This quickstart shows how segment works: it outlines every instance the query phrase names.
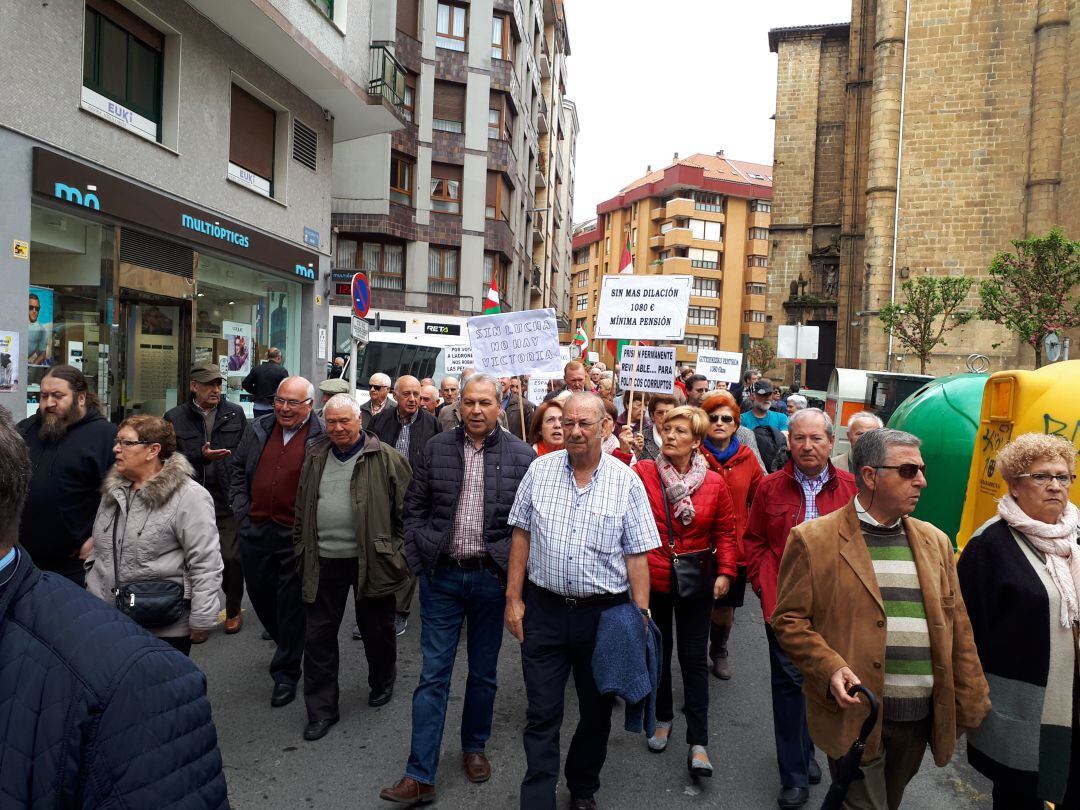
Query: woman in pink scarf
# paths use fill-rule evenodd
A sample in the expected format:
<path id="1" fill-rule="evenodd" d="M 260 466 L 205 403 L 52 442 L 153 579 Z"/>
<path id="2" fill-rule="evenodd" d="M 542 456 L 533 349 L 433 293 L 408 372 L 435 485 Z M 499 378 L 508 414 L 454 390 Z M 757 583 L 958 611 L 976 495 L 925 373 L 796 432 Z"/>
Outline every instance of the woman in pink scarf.
<path id="1" fill-rule="evenodd" d="M 981 527 L 966 545 L 957 567 L 963 599 L 969 613 L 981 662 L 990 686 L 991 712 L 969 738 L 968 753 L 971 764 L 993 781 L 993 808 L 1042 808 L 1044 799 L 1064 810 L 1080 809 L 1080 732 L 1074 676 L 1080 627 L 1080 548 L 1077 544 L 1080 513 L 1068 496 L 1076 477 L 1076 449 L 1062 437 L 1026 433 L 1004 446 L 995 461 L 1009 492 L 999 501 L 998 516 Z"/>

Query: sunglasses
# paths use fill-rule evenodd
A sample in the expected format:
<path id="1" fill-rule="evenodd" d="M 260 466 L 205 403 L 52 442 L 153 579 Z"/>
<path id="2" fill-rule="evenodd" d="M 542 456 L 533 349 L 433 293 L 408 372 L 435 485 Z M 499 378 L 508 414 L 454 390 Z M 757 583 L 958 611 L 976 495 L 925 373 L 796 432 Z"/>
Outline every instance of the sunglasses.
<path id="1" fill-rule="evenodd" d="M 918 465 L 911 463 L 896 465 L 881 465 L 874 468 L 877 469 L 889 469 L 896 470 L 901 478 L 906 480 L 910 480 L 915 478 L 917 474 L 921 473 L 925 474 L 926 470 L 926 465 Z"/>
<path id="2" fill-rule="evenodd" d="M 728 414 L 721 415 L 719 414 L 709 414 L 709 422 L 714 423 L 721 422 L 725 424 L 730 424 L 734 422 L 734 417 Z"/>

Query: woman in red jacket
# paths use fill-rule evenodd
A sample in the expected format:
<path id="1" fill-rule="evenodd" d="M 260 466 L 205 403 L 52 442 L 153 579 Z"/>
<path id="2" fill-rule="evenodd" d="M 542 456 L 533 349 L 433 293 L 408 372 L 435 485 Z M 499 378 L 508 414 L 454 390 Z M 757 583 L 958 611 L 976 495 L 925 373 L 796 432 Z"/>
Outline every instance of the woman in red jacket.
<path id="1" fill-rule="evenodd" d="M 662 429 L 663 445 L 657 460 L 641 460 L 633 468 L 644 483 L 662 544 L 648 554 L 651 593 L 650 602 L 653 617 L 663 637 L 662 672 L 656 704 L 657 729 L 648 742 L 649 749 L 657 753 L 666 750 L 674 718 L 670 659 L 675 640 L 673 630 L 677 631 L 677 648 L 683 678 L 684 712 L 687 721 L 688 769 L 693 776 L 712 776 L 712 766 L 705 748 L 708 742 L 708 670 L 706 658 L 713 599 L 724 596 L 737 574 L 736 517 L 723 477 L 709 468 L 699 449 L 708 428 L 707 416 L 701 409 L 683 406 L 667 412 Z M 714 549 L 719 569 L 712 592 L 695 599 L 681 599 L 671 593 L 673 554 Z"/>
<path id="2" fill-rule="evenodd" d="M 743 606 L 746 581 L 746 563 L 743 545 L 743 537 L 751 503 L 764 476 L 758 459 L 750 448 L 740 444 L 735 434 L 740 424 L 740 409 L 731 393 L 725 390 L 712 391 L 703 399 L 702 407 L 709 416 L 709 430 L 702 446 L 702 454 L 710 468 L 724 477 L 735 508 L 738 575 L 726 596 L 715 603 L 713 608 L 709 655 L 713 675 L 725 681 L 731 677 L 727 646 L 733 624 L 735 608 Z"/>

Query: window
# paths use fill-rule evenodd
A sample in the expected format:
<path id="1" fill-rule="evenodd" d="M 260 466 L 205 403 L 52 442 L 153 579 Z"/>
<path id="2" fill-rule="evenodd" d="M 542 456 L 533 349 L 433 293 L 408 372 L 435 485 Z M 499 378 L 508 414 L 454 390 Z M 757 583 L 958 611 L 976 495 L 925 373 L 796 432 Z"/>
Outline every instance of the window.
<path id="1" fill-rule="evenodd" d="M 466 93 L 465 85 L 437 80 L 434 84 L 433 115 L 433 129 L 447 132 L 462 133 L 464 129 L 465 99 Z"/>
<path id="2" fill-rule="evenodd" d="M 695 209 L 708 212 L 714 212 L 718 213 L 723 211 L 723 205 L 721 195 L 713 193 L 696 191 L 691 194 L 695 204 Z"/>
<path id="3" fill-rule="evenodd" d="M 586 264 L 589 260 L 589 248 L 585 247 L 574 252 L 574 264 Z"/>
<path id="4" fill-rule="evenodd" d="M 390 198 L 394 202 L 412 206 L 414 164 L 411 159 L 403 155 L 392 153 L 391 160 Z"/>
<path id="5" fill-rule="evenodd" d="M 688 310 L 688 322 L 690 325 L 705 326 L 715 326 L 717 323 L 717 309 L 712 307 L 699 307 L 691 306 Z"/>
<path id="6" fill-rule="evenodd" d="M 768 229 L 759 227 L 749 228 L 749 239 L 754 240 L 764 240 L 768 239 Z"/>
<path id="7" fill-rule="evenodd" d="M 315 6 L 327 16 L 332 21 L 334 18 L 334 0 L 314 0 Z"/>
<path id="8" fill-rule="evenodd" d="M 588 285 L 589 276 L 588 271 L 584 271 L 577 274 L 577 288 L 586 288 Z"/>
<path id="9" fill-rule="evenodd" d="M 482 298 L 486 296 L 493 277 L 497 275 L 497 284 L 504 302 L 503 309 L 506 309 L 505 300 L 507 293 L 506 281 L 508 266 L 505 260 L 498 254 L 491 252 L 484 252 L 484 273 L 481 296 Z"/>
<path id="10" fill-rule="evenodd" d="M 706 349 L 716 349 L 717 345 L 717 338 L 713 336 L 693 335 L 687 334 L 684 339 L 683 344 L 689 354 L 696 354 L 699 350 Z"/>
<path id="11" fill-rule="evenodd" d="M 766 313 L 758 311 L 748 311 L 744 311 L 744 322 L 762 323 L 766 323 Z"/>
<path id="12" fill-rule="evenodd" d="M 721 223 L 707 221 L 695 219 L 690 219 L 689 224 L 694 239 L 710 241 L 721 241 L 723 237 L 723 227 Z"/>
<path id="13" fill-rule="evenodd" d="M 493 59 L 504 60 L 508 58 L 509 52 L 508 36 L 509 28 L 508 20 L 505 15 L 495 14 L 492 19 L 492 50 L 491 55 Z"/>
<path id="14" fill-rule="evenodd" d="M 430 195 L 432 211 L 460 214 L 462 167 L 449 164 L 432 163 L 431 191 Z"/>
<path id="15" fill-rule="evenodd" d="M 718 279 L 712 279 L 695 277 L 691 294 L 694 296 L 718 298 L 719 296 L 720 283 Z"/>
<path id="16" fill-rule="evenodd" d="M 638 204 L 636 201 L 632 206 L 631 213 L 631 217 L 633 221 L 636 221 L 638 217 Z"/>
<path id="17" fill-rule="evenodd" d="M 430 246 L 429 254 L 428 293 L 447 295 L 458 295 L 458 276 L 459 254 L 458 249 Z"/>
<path id="18" fill-rule="evenodd" d="M 466 8 L 449 3 L 439 2 L 437 8 L 436 47 L 461 52 L 466 52 L 466 28 L 467 12 Z"/>
<path id="19" fill-rule="evenodd" d="M 768 260 L 766 257 L 758 256 L 749 256 L 747 259 L 747 267 L 768 267 Z"/>
<path id="20" fill-rule="evenodd" d="M 660 251 L 658 258 L 659 262 L 663 262 L 675 255 L 671 249 L 669 249 Z"/>
<path id="21" fill-rule="evenodd" d="M 636 249 L 637 243 L 637 229 L 635 226 L 631 231 L 631 246 Z"/>
<path id="22" fill-rule="evenodd" d="M 751 212 L 756 212 L 771 213 L 771 202 L 760 200 L 753 200 L 750 204 L 750 208 Z"/>
<path id="23" fill-rule="evenodd" d="M 161 141 L 164 36 L 130 11 L 111 0 L 88 0 L 85 11 L 84 66 L 82 104 L 143 137 L 156 141 Z M 117 104 L 127 109 L 116 110 Z"/>
<path id="24" fill-rule="evenodd" d="M 397 0 L 396 28 L 400 31 L 415 39 L 418 38 L 419 24 L 419 10 L 420 0 Z"/>
<path id="25" fill-rule="evenodd" d="M 688 249 L 688 255 L 691 260 L 691 266 L 695 268 L 708 269 L 717 269 L 719 262 L 719 251 L 694 248 Z"/>
<path id="26" fill-rule="evenodd" d="M 488 139 L 499 139 L 502 134 L 502 113 L 501 109 L 489 108 L 488 115 Z"/>
<path id="27" fill-rule="evenodd" d="M 660 228 L 659 230 L 661 234 L 666 234 L 675 227 L 675 223 L 669 220 L 661 224 Z"/>
<path id="28" fill-rule="evenodd" d="M 406 121 L 410 122 L 415 122 L 415 98 L 416 76 L 408 73 L 405 76 L 405 84 L 401 111 Z"/>
<path id="29" fill-rule="evenodd" d="M 489 171 L 487 175 L 486 198 L 486 207 L 485 214 L 487 219 L 498 219 L 509 221 L 510 204 L 512 195 L 512 189 L 506 178 L 501 172 Z"/>
<path id="30" fill-rule="evenodd" d="M 764 295 L 766 292 L 766 285 L 761 283 L 747 283 L 745 286 L 745 292 L 749 295 Z"/>
<path id="31" fill-rule="evenodd" d="M 610 249 L 611 241 L 610 237 L 605 237 L 605 255 L 610 255 Z"/>
<path id="32" fill-rule="evenodd" d="M 234 84 L 231 89 L 232 93 L 230 119 L 230 144 L 228 177 L 266 196 L 271 196 L 274 171 L 276 111 L 260 101 L 243 89 Z"/>
<path id="33" fill-rule="evenodd" d="M 588 294 L 580 294 L 576 296 L 576 310 L 585 310 L 588 305 Z"/>
<path id="34" fill-rule="evenodd" d="M 387 290 L 404 290 L 404 249 L 402 245 L 376 243 L 363 243 L 361 252 L 362 260 L 361 266 L 369 281 L 372 288 Z"/>

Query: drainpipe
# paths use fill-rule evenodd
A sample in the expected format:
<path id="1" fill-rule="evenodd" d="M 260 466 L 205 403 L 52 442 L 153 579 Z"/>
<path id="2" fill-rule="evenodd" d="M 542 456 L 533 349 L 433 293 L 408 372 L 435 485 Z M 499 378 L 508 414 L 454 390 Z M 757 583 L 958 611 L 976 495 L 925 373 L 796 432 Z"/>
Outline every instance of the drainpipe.
<path id="1" fill-rule="evenodd" d="M 905 0 L 905 19 L 900 97 L 896 184 L 890 268 L 890 303 L 895 303 L 897 270 L 896 266 L 898 237 L 899 209 L 904 141 L 904 129 L 906 84 L 909 44 L 910 12 L 911 0 Z M 886 370 L 893 371 L 893 335 L 891 331 L 888 336 Z"/>

